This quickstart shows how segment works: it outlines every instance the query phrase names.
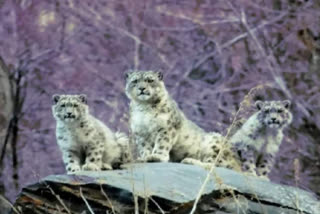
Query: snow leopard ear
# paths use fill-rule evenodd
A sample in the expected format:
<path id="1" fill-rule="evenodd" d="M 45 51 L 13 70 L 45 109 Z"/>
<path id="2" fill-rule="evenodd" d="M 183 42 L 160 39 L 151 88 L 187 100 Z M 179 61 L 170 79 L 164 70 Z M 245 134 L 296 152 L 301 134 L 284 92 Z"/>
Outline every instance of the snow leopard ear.
<path id="1" fill-rule="evenodd" d="M 289 109 L 291 105 L 291 101 L 289 100 L 286 100 L 282 101 L 283 106 L 287 109 Z"/>
<path id="2" fill-rule="evenodd" d="M 163 75 L 162 71 L 158 71 L 155 73 L 157 73 L 159 80 L 163 80 Z"/>
<path id="3" fill-rule="evenodd" d="M 255 107 L 256 106 L 258 110 L 261 110 L 263 106 L 263 101 L 259 100 L 258 99 L 255 103 Z"/>
<path id="4" fill-rule="evenodd" d="M 124 75 L 125 79 L 126 81 L 134 71 L 135 70 L 130 69 L 126 71 Z"/>
<path id="5" fill-rule="evenodd" d="M 55 93 L 52 97 L 53 104 L 57 104 L 60 99 L 60 95 L 56 94 Z"/>
<path id="6" fill-rule="evenodd" d="M 85 94 L 82 94 L 78 95 L 78 97 L 82 103 L 88 104 L 87 103 L 87 96 Z"/>
<path id="7" fill-rule="evenodd" d="M 127 80 L 130 74 L 127 72 L 126 71 L 124 75 L 125 79 L 126 80 Z"/>

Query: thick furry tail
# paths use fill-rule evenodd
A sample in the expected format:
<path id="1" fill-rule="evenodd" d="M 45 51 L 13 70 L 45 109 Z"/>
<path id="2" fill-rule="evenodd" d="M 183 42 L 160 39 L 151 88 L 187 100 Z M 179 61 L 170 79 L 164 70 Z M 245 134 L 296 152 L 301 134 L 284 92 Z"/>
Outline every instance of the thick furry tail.
<path id="1" fill-rule="evenodd" d="M 127 135 L 125 133 L 121 132 L 115 132 L 115 139 L 118 144 L 123 145 L 129 145 L 129 139 Z"/>
<path id="2" fill-rule="evenodd" d="M 132 160 L 132 156 L 129 142 L 129 138 L 128 137 L 125 133 L 121 132 L 116 132 L 115 135 L 115 139 L 118 145 L 120 145 L 122 151 L 120 152 L 122 153 L 121 158 L 122 159 L 121 162 L 123 163 L 127 163 L 131 161 Z"/>

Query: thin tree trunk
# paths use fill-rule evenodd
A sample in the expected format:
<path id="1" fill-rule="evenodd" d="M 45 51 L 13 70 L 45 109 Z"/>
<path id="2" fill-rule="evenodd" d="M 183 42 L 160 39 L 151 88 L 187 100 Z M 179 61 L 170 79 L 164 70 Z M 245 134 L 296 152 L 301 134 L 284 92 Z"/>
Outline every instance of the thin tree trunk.
<path id="1" fill-rule="evenodd" d="M 0 57 L 0 141 L 1 155 L 0 164 L 2 164 L 3 159 L 7 145 L 10 140 L 12 124 L 13 106 L 12 86 L 10 83 L 9 70 L 1 56 Z M 2 194 L 5 190 L 2 182 L 0 182 L 0 194 Z M 1 170 L 0 170 L 0 174 L 3 171 Z M 1 181 L 4 179 L 0 179 Z M 1 174 L 0 175 L 1 178 Z"/>

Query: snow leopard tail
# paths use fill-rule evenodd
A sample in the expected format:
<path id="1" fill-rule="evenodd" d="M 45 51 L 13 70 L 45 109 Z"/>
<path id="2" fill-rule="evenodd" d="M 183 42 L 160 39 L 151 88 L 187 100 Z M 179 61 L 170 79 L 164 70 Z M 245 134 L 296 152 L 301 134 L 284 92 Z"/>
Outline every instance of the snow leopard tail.
<path id="1" fill-rule="evenodd" d="M 129 139 L 127 135 L 125 133 L 121 132 L 116 132 L 115 135 L 115 139 L 118 145 L 120 145 L 122 151 L 120 152 L 122 153 L 121 158 L 121 162 L 123 163 L 127 163 L 131 161 L 132 159 L 131 151 L 129 143 Z"/>

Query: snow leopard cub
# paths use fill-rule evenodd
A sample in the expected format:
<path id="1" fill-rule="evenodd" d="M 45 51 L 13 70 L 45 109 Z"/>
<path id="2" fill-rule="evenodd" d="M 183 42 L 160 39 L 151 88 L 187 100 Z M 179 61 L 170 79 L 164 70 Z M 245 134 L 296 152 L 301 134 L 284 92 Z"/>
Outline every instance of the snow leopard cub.
<path id="1" fill-rule="evenodd" d="M 62 152 L 67 173 L 73 173 L 82 170 L 92 170 L 97 171 L 105 169 L 111 169 L 116 164 L 127 162 L 129 158 L 129 152 L 128 139 L 125 134 L 118 132 L 114 133 L 104 124 L 89 113 L 89 108 L 87 104 L 87 100 L 85 95 L 64 95 L 53 95 L 53 102 L 52 109 L 53 115 L 56 121 L 56 134 L 57 142 Z"/>
<path id="2" fill-rule="evenodd" d="M 283 129 L 287 127 L 292 121 L 292 114 L 289 109 L 291 103 L 288 99 L 283 101 L 256 101 L 255 106 L 257 107 L 258 111 L 251 116 L 235 134 L 231 137 L 230 141 L 233 147 L 234 152 L 238 155 L 242 163 L 242 170 L 255 176 L 257 175 L 268 180 L 268 174 L 273 166 L 275 160 L 275 156 L 278 151 L 283 138 Z"/>

